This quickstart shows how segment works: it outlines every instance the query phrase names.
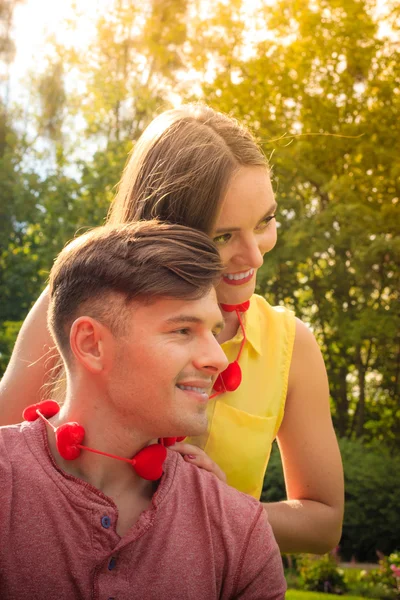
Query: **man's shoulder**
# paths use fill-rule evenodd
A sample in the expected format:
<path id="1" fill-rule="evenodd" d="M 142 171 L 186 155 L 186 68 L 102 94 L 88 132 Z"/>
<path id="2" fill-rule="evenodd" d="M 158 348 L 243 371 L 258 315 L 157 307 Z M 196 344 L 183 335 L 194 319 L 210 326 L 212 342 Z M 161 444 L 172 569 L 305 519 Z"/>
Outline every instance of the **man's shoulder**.
<path id="1" fill-rule="evenodd" d="M 14 453 L 15 455 L 15 449 L 18 445 L 21 437 L 21 424 L 16 425 L 12 425 L 0 427 L 0 477 L 4 483 L 7 478 L 7 473 L 11 473 Z"/>
<path id="2" fill-rule="evenodd" d="M 26 430 L 30 429 L 33 425 L 26 422 L 23 422 L 18 424 L 5 426 L 0 427 L 0 467 L 3 469 L 10 465 L 15 459 L 20 457 L 22 453 L 26 453 L 26 441 L 25 436 Z"/>
<path id="3" fill-rule="evenodd" d="M 244 518 L 234 520 L 240 528 L 245 522 L 248 525 L 251 520 L 257 519 L 262 511 L 262 506 L 259 501 L 250 496 L 239 491 L 218 479 L 215 475 L 196 466 L 185 462 L 182 457 L 178 454 L 175 477 L 176 479 L 175 484 L 181 492 L 188 496 L 197 504 L 202 504 L 208 513 L 212 513 L 217 517 L 222 514 L 228 519 L 230 515 L 234 515 L 241 514 Z"/>
<path id="4" fill-rule="evenodd" d="M 280 554 L 265 510 L 260 502 L 218 480 L 216 476 L 191 464 L 186 463 L 180 455 L 172 458 L 170 464 L 175 468 L 172 499 L 171 505 L 175 510 L 174 514 L 182 519 L 182 529 L 199 538 L 209 531 L 209 543 L 208 552 L 212 552 L 213 562 L 216 574 L 223 575 L 221 580 L 229 598 L 264 598 L 268 600 L 280 600 L 284 599 L 285 585 Z M 193 529 L 193 523 L 197 523 L 197 530 Z"/>
<path id="5" fill-rule="evenodd" d="M 3 426 L 0 427 L 0 445 L 7 445 L 8 448 L 10 444 L 18 443 L 18 441 L 21 437 L 22 432 L 24 428 L 27 424 L 25 423 L 19 423 L 19 424 Z"/>

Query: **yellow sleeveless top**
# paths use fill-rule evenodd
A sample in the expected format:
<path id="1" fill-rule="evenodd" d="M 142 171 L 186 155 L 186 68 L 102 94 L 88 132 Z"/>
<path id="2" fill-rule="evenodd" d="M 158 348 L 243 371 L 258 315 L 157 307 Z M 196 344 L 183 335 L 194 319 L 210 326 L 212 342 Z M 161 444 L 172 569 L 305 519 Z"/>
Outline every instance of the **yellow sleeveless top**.
<path id="1" fill-rule="evenodd" d="M 247 340 L 239 361 L 243 376 L 242 383 L 236 391 L 223 394 L 210 401 L 208 407 L 209 428 L 205 435 L 189 438 L 187 441 L 200 447 L 224 470 L 229 485 L 258 499 L 261 494 L 264 477 L 271 450 L 272 443 L 276 436 L 283 418 L 295 332 L 295 322 L 294 313 L 283 307 L 271 307 L 262 296 L 252 295 L 249 310 L 244 315 L 244 320 Z M 230 363 L 236 359 L 243 336 L 240 329 L 234 338 L 221 345 Z"/>

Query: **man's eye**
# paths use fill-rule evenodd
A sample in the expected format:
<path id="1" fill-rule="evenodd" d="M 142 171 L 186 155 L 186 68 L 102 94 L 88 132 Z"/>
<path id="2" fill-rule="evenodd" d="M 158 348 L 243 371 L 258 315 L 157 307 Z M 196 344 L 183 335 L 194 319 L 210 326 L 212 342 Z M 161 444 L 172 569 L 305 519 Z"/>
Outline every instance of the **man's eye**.
<path id="1" fill-rule="evenodd" d="M 190 333 L 190 329 L 188 328 L 183 328 L 176 330 L 173 332 L 182 335 L 189 335 Z"/>
<path id="2" fill-rule="evenodd" d="M 271 221 L 276 218 L 276 214 L 274 214 L 267 217 L 260 222 L 257 227 L 258 230 L 266 228 Z"/>
<path id="3" fill-rule="evenodd" d="M 228 242 L 231 238 L 232 237 L 230 233 L 224 233 L 226 234 L 222 234 L 213 238 L 213 242 L 218 245 L 224 244 Z"/>

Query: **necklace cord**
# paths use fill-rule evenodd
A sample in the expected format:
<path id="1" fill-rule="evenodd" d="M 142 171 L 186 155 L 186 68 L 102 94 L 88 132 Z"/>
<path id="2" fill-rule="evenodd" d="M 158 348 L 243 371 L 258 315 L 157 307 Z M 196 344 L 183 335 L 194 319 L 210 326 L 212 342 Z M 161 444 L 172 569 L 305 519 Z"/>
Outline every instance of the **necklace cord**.
<path id="1" fill-rule="evenodd" d="M 239 310 L 236 310 L 236 313 L 242 330 L 243 336 L 243 337 L 239 351 L 238 355 L 236 360 L 239 361 L 242 351 L 247 340 L 246 333 L 243 321 L 241 317 L 240 312 Z"/>
<path id="2" fill-rule="evenodd" d="M 240 384 L 242 377 L 239 362 L 244 346 L 247 340 L 244 324 L 240 313 L 248 310 L 250 302 L 246 302 L 239 305 L 221 305 L 223 309 L 227 310 L 229 312 L 235 311 L 240 325 L 243 336 L 236 360 L 229 364 L 227 368 L 223 372 L 219 374 L 214 384 L 214 388 L 215 392 L 210 396 L 210 400 L 229 391 L 235 391 Z M 232 382 L 236 379 L 236 383 Z"/>
<path id="3" fill-rule="evenodd" d="M 36 412 L 39 417 L 49 426 L 53 429 L 54 432 L 56 432 L 56 427 L 43 415 L 39 409 L 37 409 Z"/>
<path id="4" fill-rule="evenodd" d="M 77 444 L 77 447 L 81 449 L 89 451 L 93 453 L 122 461 L 126 462 L 132 465 L 133 464 L 135 459 L 130 459 L 101 451 L 85 446 L 86 445 Z"/>

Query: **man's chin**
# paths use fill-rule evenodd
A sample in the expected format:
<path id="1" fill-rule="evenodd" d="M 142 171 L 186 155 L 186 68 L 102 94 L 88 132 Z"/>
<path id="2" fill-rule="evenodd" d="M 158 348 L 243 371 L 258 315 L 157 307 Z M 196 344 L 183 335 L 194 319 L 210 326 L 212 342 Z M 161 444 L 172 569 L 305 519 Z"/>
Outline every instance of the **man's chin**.
<path id="1" fill-rule="evenodd" d="M 203 419 L 199 419 L 195 422 L 188 423 L 185 429 L 185 433 L 180 434 L 183 436 L 184 435 L 187 437 L 193 437 L 200 436 L 206 433 L 208 424 L 208 420 L 205 414 Z"/>

